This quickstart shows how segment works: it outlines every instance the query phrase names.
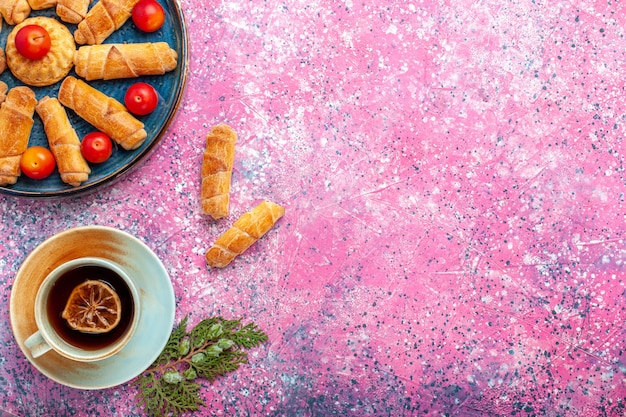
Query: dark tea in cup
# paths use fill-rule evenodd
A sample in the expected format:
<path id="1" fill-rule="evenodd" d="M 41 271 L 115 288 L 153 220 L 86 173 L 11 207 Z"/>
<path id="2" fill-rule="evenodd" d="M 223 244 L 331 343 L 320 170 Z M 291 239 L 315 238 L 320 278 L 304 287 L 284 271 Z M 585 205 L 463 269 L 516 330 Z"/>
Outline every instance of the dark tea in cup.
<path id="1" fill-rule="evenodd" d="M 116 272 L 109 268 L 101 265 L 85 264 L 69 270 L 60 275 L 51 288 L 46 303 L 46 309 L 51 324 L 55 332 L 66 342 L 81 349 L 92 350 L 104 348 L 118 341 L 129 329 L 135 313 L 133 296 L 130 289 L 123 278 Z M 71 293 L 77 287 L 88 280 L 101 282 L 111 288 L 119 296 L 120 306 L 120 315 L 119 322 L 115 327 L 108 331 L 100 333 L 77 330 L 70 326 L 67 319 L 62 316 Z M 88 303 L 89 299 L 84 301 Z"/>
<path id="2" fill-rule="evenodd" d="M 62 356 L 76 361 L 89 362 L 105 359 L 118 352 L 123 348 L 133 335 L 139 319 L 140 305 L 139 295 L 132 280 L 121 266 L 109 260 L 95 257 L 86 257 L 67 262 L 54 269 L 44 280 L 38 290 L 35 302 L 35 319 L 38 330 L 30 336 L 24 342 L 33 357 L 39 357 L 52 349 Z"/>

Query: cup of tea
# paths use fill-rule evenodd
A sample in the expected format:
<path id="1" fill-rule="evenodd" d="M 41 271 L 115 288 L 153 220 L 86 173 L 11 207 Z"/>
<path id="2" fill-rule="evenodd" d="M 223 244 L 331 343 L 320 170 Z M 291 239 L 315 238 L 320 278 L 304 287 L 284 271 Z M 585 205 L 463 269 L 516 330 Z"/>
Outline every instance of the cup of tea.
<path id="1" fill-rule="evenodd" d="M 38 357 L 52 350 L 69 359 L 82 362 L 90 362 L 104 359 L 118 353 L 131 338 L 139 321 L 140 309 L 140 299 L 134 283 L 121 266 L 109 260 L 95 257 L 85 257 L 63 263 L 46 276 L 37 292 L 34 307 L 34 313 L 37 330 L 25 340 L 24 344 L 34 358 Z"/>

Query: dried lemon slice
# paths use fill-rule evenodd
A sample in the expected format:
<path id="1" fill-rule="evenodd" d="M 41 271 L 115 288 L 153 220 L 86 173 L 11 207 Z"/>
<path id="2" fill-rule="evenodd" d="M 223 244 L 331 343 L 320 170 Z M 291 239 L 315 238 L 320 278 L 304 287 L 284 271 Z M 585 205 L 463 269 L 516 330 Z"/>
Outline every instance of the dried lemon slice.
<path id="1" fill-rule="evenodd" d="M 105 333 L 115 328 L 120 321 L 121 315 L 121 302 L 119 297 L 115 291 L 107 284 L 101 281 L 95 280 L 88 280 L 74 288 L 70 295 L 63 311 L 62 316 L 73 329 L 88 333 Z"/>

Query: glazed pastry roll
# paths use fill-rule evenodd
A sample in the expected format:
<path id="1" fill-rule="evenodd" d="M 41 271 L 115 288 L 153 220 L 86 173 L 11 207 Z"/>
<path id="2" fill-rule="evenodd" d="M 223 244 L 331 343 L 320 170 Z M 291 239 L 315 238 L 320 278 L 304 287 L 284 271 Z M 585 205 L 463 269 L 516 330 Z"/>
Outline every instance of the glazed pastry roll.
<path id="1" fill-rule="evenodd" d="M 87 13 L 84 19 L 79 24 L 74 34 L 75 42 L 82 45 L 87 44 L 91 45 L 100 44 L 110 35 L 124 24 L 131 15 L 133 7 L 139 0 L 99 0 Z"/>
<path id="2" fill-rule="evenodd" d="M 229 264 L 236 256 L 240 255 L 272 228 L 279 219 L 283 216 L 285 211 L 283 207 L 272 202 L 264 201 L 251 210 L 240 217 L 233 225 L 233 226 L 221 235 L 206 253 L 206 259 L 209 265 L 213 267 L 223 268 Z"/>
<path id="3" fill-rule="evenodd" d="M 77 24 L 85 18 L 90 1 L 88 0 L 27 0 L 33 10 L 41 10 L 50 8 L 56 6 L 56 13 L 62 21 L 69 23 Z"/>
<path id="4" fill-rule="evenodd" d="M 90 1 L 91 0 L 57 0 L 56 8 L 56 12 L 60 19 L 65 22 L 69 23 L 78 24 L 86 17 Z"/>
<path id="5" fill-rule="evenodd" d="M 27 148 L 31 131 L 33 124 L 33 114 L 37 103 L 35 93 L 30 88 L 23 86 L 19 86 L 13 88 L 9 91 L 5 100 L 0 107 L 0 185 L 14 184 L 21 174 L 20 167 L 20 160 L 22 155 Z"/>
<path id="6" fill-rule="evenodd" d="M 127 150 L 135 149 L 143 143 L 147 136 L 143 123 L 130 114 L 122 104 L 113 98 L 108 96 L 84 82 L 69 75 L 62 83 L 59 89 L 58 96 L 60 103 L 71 109 L 79 116 L 99 130 L 111 137 L 117 143 Z"/>
<path id="7" fill-rule="evenodd" d="M 20 23 L 26 19 L 29 15 L 31 11 L 31 6 L 27 0 L 0 0 L 0 13 L 4 19 L 4 21 L 10 25 L 15 25 Z"/>
<path id="8" fill-rule="evenodd" d="M 4 102 L 6 98 L 8 90 L 8 85 L 4 82 L 0 81 L 0 104 Z"/>
<path id="9" fill-rule="evenodd" d="M 105 80 L 137 77 L 145 75 L 161 75 L 174 69 L 177 65 L 177 52 L 165 42 L 150 43 L 112 44 L 91 45 L 80 47 L 74 56 L 75 71 L 81 77 L 87 80 L 101 79 Z"/>
<path id="10" fill-rule="evenodd" d="M 211 215 L 215 219 L 226 217 L 229 213 L 229 196 L 232 172 L 234 160 L 235 144 L 237 140 L 237 136 L 234 130 L 230 126 L 222 124 L 214 127 L 207 136 L 201 171 L 202 184 L 201 185 L 201 206 L 203 213 Z"/>
<path id="11" fill-rule="evenodd" d="M 62 181 L 73 186 L 78 186 L 87 180 L 91 171 L 87 162 L 82 155 L 80 148 L 81 144 L 75 129 L 72 127 L 65 110 L 56 98 L 43 97 L 36 106 L 36 111 L 43 123 L 45 132 L 49 143 L 49 147 L 55 158 Z"/>
<path id="12" fill-rule="evenodd" d="M 32 10 L 42 10 L 53 7 L 57 4 L 57 0 L 27 0 Z"/>
<path id="13" fill-rule="evenodd" d="M 0 74 L 1 74 L 5 71 L 7 67 L 7 63 L 5 51 L 2 49 L 0 49 Z M 0 29 L 1 31 L 1 27 Z"/>

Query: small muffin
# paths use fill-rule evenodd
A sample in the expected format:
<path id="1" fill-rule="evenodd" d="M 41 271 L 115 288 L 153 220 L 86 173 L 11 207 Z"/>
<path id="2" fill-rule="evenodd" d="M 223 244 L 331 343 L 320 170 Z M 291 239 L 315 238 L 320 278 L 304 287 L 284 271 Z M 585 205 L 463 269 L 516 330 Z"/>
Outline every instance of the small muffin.
<path id="1" fill-rule="evenodd" d="M 76 50 L 76 46 L 73 36 L 65 26 L 53 18 L 40 16 L 27 19 L 15 26 L 7 38 L 6 47 L 6 58 L 7 64 L 14 76 L 26 84 L 32 86 L 45 86 L 53 84 L 64 78 L 69 72 L 73 66 L 73 57 Z M 18 31 L 26 25 L 37 25 L 43 27 L 49 34 L 51 41 L 50 51 L 41 59 L 32 60 L 24 57 L 17 50 L 15 46 L 15 37 Z"/>

